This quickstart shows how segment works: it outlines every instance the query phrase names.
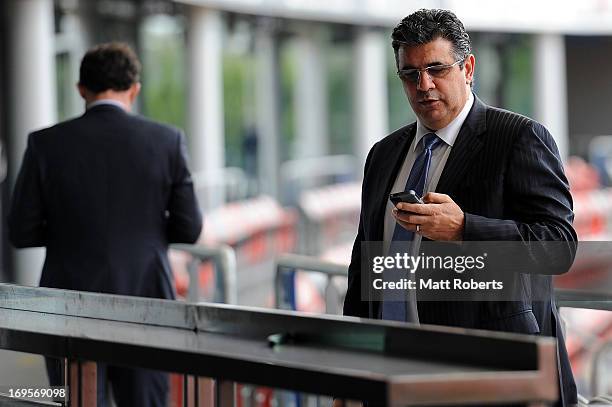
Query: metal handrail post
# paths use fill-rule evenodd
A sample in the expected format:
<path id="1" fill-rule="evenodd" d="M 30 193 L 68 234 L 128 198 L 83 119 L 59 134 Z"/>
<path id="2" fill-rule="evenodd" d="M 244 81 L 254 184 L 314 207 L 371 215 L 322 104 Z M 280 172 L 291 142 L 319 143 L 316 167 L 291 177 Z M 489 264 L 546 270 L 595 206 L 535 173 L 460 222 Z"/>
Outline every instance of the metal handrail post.
<path id="1" fill-rule="evenodd" d="M 221 277 L 223 285 L 223 302 L 229 304 L 237 304 L 237 263 L 235 251 L 228 245 L 221 245 L 216 248 L 219 250 L 217 258 L 217 268 L 220 272 L 217 274 Z"/>
<path id="2" fill-rule="evenodd" d="M 327 292 L 331 283 L 331 278 L 337 276 L 346 277 L 348 273 L 347 267 L 343 265 L 321 260 L 307 256 L 295 254 L 284 254 L 276 258 L 275 291 L 276 308 L 279 308 L 285 303 L 283 293 L 284 284 L 283 273 L 290 272 L 294 272 L 298 270 L 306 272 L 315 272 L 324 274 L 327 278 L 326 291 Z M 326 296 L 326 309 L 328 308 L 327 294 Z"/>
<path id="3" fill-rule="evenodd" d="M 593 361 L 591 369 L 591 390 L 594 395 L 600 394 L 600 390 L 607 391 L 607 389 L 599 389 L 599 374 L 605 361 L 605 357 L 608 352 L 612 352 L 612 341 L 608 341 L 601 346 L 595 353 L 593 356 Z"/>
<path id="4" fill-rule="evenodd" d="M 190 277 L 188 295 L 189 301 L 198 301 L 199 280 L 198 271 L 198 263 L 203 261 L 212 260 L 215 266 L 216 273 L 217 287 L 216 292 L 221 294 L 217 299 L 221 302 L 231 304 L 237 304 L 237 264 L 235 251 L 229 245 L 220 245 L 213 247 L 198 245 L 176 244 L 171 246 L 172 249 L 184 251 L 192 255 L 198 261 L 190 263 L 188 269 Z"/>

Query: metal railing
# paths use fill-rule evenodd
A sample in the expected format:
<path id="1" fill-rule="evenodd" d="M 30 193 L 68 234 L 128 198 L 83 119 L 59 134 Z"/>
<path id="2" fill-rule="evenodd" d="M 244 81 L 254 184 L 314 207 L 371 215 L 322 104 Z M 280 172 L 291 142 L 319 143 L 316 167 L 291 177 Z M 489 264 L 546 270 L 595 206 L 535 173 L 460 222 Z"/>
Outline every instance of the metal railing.
<path id="1" fill-rule="evenodd" d="M 612 294 L 592 292 L 593 291 L 566 289 L 555 289 L 555 296 L 557 307 L 580 308 L 598 310 L 603 310 L 612 311 Z"/>
<path id="2" fill-rule="evenodd" d="M 563 307 L 596 310 L 612 311 L 612 294 L 582 290 L 556 289 L 555 291 L 556 303 L 559 308 Z M 604 364 L 607 360 L 607 356 L 612 352 L 612 341 L 608 340 L 596 350 L 592 356 L 592 361 L 590 377 L 590 386 L 592 394 L 597 394 L 608 391 L 608 389 L 600 388 L 599 382 L 600 372 L 604 370 Z M 612 399 L 608 396 L 599 396 L 592 399 L 590 404 L 595 405 L 612 405 Z M 589 405 L 588 401 L 582 396 L 579 405 Z"/>
<path id="3" fill-rule="evenodd" d="M 591 390 L 593 394 L 602 394 L 602 392 L 608 392 L 610 388 L 604 388 L 608 386 L 609 381 L 603 386 L 600 387 L 599 374 L 605 370 L 604 364 L 609 360 L 608 358 L 612 353 L 612 341 L 608 341 L 601 346 L 594 354 L 592 359 L 593 361 L 591 372 Z M 612 403 L 612 395 L 608 395 L 609 399 L 608 402 Z"/>
<path id="4" fill-rule="evenodd" d="M 334 294 L 332 279 L 335 277 L 347 277 L 348 273 L 348 267 L 340 264 L 323 261 L 313 257 L 294 254 L 284 254 L 276 258 L 275 290 L 275 303 L 277 308 L 282 309 L 296 309 L 295 281 L 295 273 L 297 270 L 306 272 L 319 273 L 326 277 L 325 290 L 325 301 L 326 313 L 337 313 L 337 310 L 331 308 L 331 300 Z M 336 297 L 339 301 L 340 296 Z"/>
<path id="5" fill-rule="evenodd" d="M 296 304 L 295 281 L 294 277 L 296 271 L 322 274 L 327 276 L 325 292 L 326 313 L 332 311 L 329 303 L 331 282 L 333 277 L 347 277 L 348 266 L 328 262 L 307 256 L 289 254 L 278 257 L 275 284 L 275 295 L 277 308 L 286 309 L 297 309 Z M 555 289 L 554 294 L 557 307 L 577 308 L 612 311 L 612 293 L 599 293 L 585 290 Z M 612 342 L 607 342 L 594 354 L 591 377 L 591 388 L 596 395 L 600 392 L 598 381 L 598 373 L 602 368 L 606 355 L 612 351 Z M 589 403 L 581 396 L 581 406 Z M 599 400 L 595 397 L 594 401 Z"/>
<path id="6" fill-rule="evenodd" d="M 209 388 L 201 385 L 202 378 L 215 378 L 216 406 L 233 406 L 236 399 L 234 381 L 333 396 L 353 400 L 365 400 L 373 405 L 388 406 L 406 405 L 406 400 L 415 405 L 445 405 L 450 403 L 481 404 L 500 402 L 552 403 L 557 398 L 555 357 L 557 348 L 553 339 L 438 327 L 417 327 L 412 325 L 334 316 L 310 316 L 272 310 L 216 304 L 196 304 L 165 300 L 0 284 L 0 348 L 63 358 L 91 366 L 93 362 L 178 372 L 193 376 L 198 389 Z M 94 363 L 93 375 L 70 382 L 71 406 L 95 406 L 95 397 L 85 404 L 79 395 L 91 393 L 96 380 Z M 193 390 L 190 396 L 195 406 L 202 405 L 203 393 Z"/>
<path id="7" fill-rule="evenodd" d="M 198 245 L 174 244 L 171 249 L 183 251 L 189 253 L 193 258 L 188 265 L 188 271 L 190 279 L 188 291 L 187 300 L 192 302 L 196 302 L 200 301 L 199 294 L 199 267 L 202 262 L 211 260 L 215 267 L 215 282 L 216 282 L 214 302 L 233 304 L 237 304 L 237 264 L 235 251 L 228 245 L 220 245 L 212 247 Z"/>

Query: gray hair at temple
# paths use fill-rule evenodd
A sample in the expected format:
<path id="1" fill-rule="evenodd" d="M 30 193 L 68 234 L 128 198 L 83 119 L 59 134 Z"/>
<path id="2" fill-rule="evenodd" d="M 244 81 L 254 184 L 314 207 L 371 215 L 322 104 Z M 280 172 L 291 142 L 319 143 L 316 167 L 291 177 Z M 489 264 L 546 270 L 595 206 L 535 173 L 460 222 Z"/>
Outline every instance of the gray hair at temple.
<path id="1" fill-rule="evenodd" d="M 463 23 L 458 19 L 454 13 L 448 10 L 438 9 L 421 9 L 406 17 L 395 27 L 391 35 L 392 41 L 392 45 L 395 54 L 396 64 L 398 63 L 398 50 L 401 45 L 412 46 L 416 46 L 428 43 L 439 38 L 444 38 L 452 43 L 456 60 L 464 61 L 471 52 L 471 43 L 470 38 L 464 27 Z M 463 69 L 463 61 L 459 66 Z"/>

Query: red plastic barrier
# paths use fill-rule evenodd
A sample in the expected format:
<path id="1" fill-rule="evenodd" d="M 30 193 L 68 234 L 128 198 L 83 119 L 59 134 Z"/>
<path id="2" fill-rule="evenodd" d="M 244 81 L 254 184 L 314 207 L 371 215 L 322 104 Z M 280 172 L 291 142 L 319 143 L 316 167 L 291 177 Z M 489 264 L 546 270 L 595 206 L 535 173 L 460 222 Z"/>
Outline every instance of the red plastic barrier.
<path id="1" fill-rule="evenodd" d="M 598 189 L 601 185 L 598 171 L 592 166 L 579 157 L 574 156 L 569 157 L 565 165 L 565 172 L 569 182 L 572 191 L 588 191 Z"/>

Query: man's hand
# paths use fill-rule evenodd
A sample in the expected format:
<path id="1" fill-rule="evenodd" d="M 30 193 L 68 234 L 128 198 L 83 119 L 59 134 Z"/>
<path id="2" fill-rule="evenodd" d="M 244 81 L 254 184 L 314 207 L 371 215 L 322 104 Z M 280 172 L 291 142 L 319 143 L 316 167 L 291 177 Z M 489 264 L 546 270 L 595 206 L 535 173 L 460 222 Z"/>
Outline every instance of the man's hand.
<path id="1" fill-rule="evenodd" d="M 393 210 L 393 215 L 398 223 L 407 230 L 417 233 L 425 237 L 435 241 L 462 241 L 464 225 L 464 214 L 460 207 L 447 195 L 430 192 L 423 197 L 424 204 L 412 204 L 403 202 L 398 204 Z"/>
<path id="2" fill-rule="evenodd" d="M 332 407 L 345 407 L 345 405 L 344 400 L 340 399 L 334 399 L 333 402 Z"/>

